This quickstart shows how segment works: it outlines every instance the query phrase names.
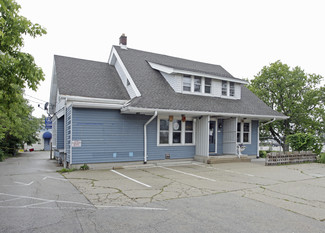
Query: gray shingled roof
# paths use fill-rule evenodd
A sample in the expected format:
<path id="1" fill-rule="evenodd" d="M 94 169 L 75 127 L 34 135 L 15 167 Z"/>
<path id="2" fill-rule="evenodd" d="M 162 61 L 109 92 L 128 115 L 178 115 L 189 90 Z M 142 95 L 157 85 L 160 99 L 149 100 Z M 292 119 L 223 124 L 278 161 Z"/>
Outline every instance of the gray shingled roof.
<path id="1" fill-rule="evenodd" d="M 242 86 L 242 98 L 239 100 L 234 100 L 222 98 L 183 94 L 175 92 L 159 72 L 151 68 L 147 61 L 168 66 L 181 68 L 187 70 L 191 69 L 197 71 L 202 71 L 206 68 L 209 73 L 213 73 L 225 77 L 233 77 L 225 70 L 221 66 L 202 63 L 187 60 L 163 55 L 146 52 L 128 48 L 127 50 L 122 49 L 118 46 L 114 46 L 125 66 L 140 92 L 142 96 L 132 100 L 129 106 L 131 107 L 155 109 L 197 111 L 203 112 L 228 113 L 253 115 L 283 117 L 284 115 L 275 111 L 269 107 L 244 86 Z"/>
<path id="2" fill-rule="evenodd" d="M 56 55 L 54 56 L 57 79 L 57 83 L 60 94 L 65 95 L 111 99 L 128 100 L 130 98 L 119 77 L 115 67 L 103 62 L 99 62 L 74 58 Z"/>

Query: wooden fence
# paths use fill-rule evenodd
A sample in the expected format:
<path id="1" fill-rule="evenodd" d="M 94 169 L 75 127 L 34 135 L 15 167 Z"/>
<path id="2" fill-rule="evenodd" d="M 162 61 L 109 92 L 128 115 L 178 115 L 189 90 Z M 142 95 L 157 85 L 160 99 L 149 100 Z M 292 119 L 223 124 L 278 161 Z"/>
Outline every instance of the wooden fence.
<path id="1" fill-rule="evenodd" d="M 317 159 L 317 155 L 314 153 L 310 151 L 297 151 L 293 152 L 286 152 L 285 154 L 282 152 L 274 152 L 268 153 L 266 157 L 265 164 L 267 166 L 271 165 L 290 164 L 298 163 L 311 162 L 315 162 Z"/>

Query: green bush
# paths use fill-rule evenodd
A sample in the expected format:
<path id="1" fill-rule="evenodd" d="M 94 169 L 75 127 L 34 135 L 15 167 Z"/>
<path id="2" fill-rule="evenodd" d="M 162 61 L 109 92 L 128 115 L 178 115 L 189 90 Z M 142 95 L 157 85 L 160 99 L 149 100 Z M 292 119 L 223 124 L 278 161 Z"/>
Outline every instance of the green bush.
<path id="1" fill-rule="evenodd" d="M 318 137 L 309 133 L 297 133 L 295 134 L 289 135 L 287 138 L 287 142 L 288 142 L 293 151 L 312 151 L 319 155 L 321 151 L 322 147 L 321 139 Z"/>
<path id="2" fill-rule="evenodd" d="M 319 157 L 319 160 L 317 160 L 321 163 L 325 163 L 325 153 L 321 153 Z"/>
<path id="3" fill-rule="evenodd" d="M 81 169 L 79 170 L 89 170 L 89 166 L 86 164 L 85 164 L 79 168 Z"/>
<path id="4" fill-rule="evenodd" d="M 265 158 L 267 154 L 267 152 L 263 150 L 260 150 L 259 153 L 259 157 L 261 158 Z"/>

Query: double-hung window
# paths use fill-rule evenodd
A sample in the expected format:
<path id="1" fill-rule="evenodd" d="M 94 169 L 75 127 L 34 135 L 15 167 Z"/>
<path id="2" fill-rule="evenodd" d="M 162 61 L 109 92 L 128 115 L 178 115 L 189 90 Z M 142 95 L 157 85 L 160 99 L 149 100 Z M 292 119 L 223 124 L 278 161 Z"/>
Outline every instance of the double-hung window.
<path id="1" fill-rule="evenodd" d="M 228 94 L 228 82 L 226 81 L 222 81 L 222 94 L 223 96 L 227 96 Z"/>
<path id="2" fill-rule="evenodd" d="M 229 96 L 234 97 L 235 95 L 235 84 L 234 82 L 222 81 L 222 91 L 221 89 L 222 96 Z"/>
<path id="3" fill-rule="evenodd" d="M 202 82 L 201 77 L 195 76 L 194 79 L 194 92 L 199 92 L 200 94 L 201 90 L 201 80 Z"/>
<path id="4" fill-rule="evenodd" d="M 190 75 L 184 75 L 183 78 L 183 91 L 187 91 L 189 92 L 191 91 L 191 87 L 192 79 Z"/>
<path id="5" fill-rule="evenodd" d="M 159 124 L 160 122 L 159 127 L 160 130 L 159 135 L 159 143 L 162 144 L 169 144 L 169 121 L 166 119 L 160 119 Z"/>
<path id="6" fill-rule="evenodd" d="M 182 82 L 183 92 L 201 93 L 210 94 L 211 94 L 212 79 L 199 76 L 185 75 L 183 75 L 183 84 Z"/>
<path id="7" fill-rule="evenodd" d="M 251 133 L 251 123 L 249 122 L 238 122 L 237 125 L 237 143 L 250 143 Z"/>
<path id="8" fill-rule="evenodd" d="M 194 122 L 191 120 L 187 120 L 183 121 L 180 119 L 173 119 L 171 122 L 167 119 L 159 119 L 159 123 L 158 128 L 159 130 L 158 135 L 159 145 L 193 145 L 194 143 Z"/>
<path id="9" fill-rule="evenodd" d="M 212 82 L 211 78 L 205 78 L 205 93 L 206 93 L 210 94 L 211 92 L 211 80 Z"/>

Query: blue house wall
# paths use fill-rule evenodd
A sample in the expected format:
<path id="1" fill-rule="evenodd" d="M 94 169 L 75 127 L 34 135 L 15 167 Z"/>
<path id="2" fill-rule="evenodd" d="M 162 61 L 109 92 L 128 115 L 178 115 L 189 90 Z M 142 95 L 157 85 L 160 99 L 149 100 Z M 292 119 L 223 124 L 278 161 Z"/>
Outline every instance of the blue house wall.
<path id="1" fill-rule="evenodd" d="M 258 128 L 259 122 L 257 120 L 253 120 L 252 122 L 251 131 L 251 143 L 249 144 L 245 144 L 246 148 L 242 153 L 244 154 L 251 155 L 255 155 L 257 154 L 258 140 Z"/>
<path id="2" fill-rule="evenodd" d="M 217 130 L 217 154 L 219 154 L 219 155 L 223 154 L 223 121 L 222 119 L 218 119 Z M 221 125 L 221 128 L 219 128 L 219 125 Z"/>
<path id="3" fill-rule="evenodd" d="M 64 116 L 60 117 L 62 118 L 57 119 L 57 142 L 56 146 L 57 144 L 57 149 L 64 149 L 64 124 L 65 124 L 64 120 Z"/>
<path id="4" fill-rule="evenodd" d="M 72 147 L 72 164 L 91 163 L 113 162 L 134 161 L 143 161 L 144 151 L 144 134 L 143 126 L 152 116 L 120 114 L 120 110 L 94 109 L 72 108 L 72 141 L 81 141 L 81 147 Z M 156 119 L 147 126 L 148 150 L 148 161 L 152 160 L 165 159 L 165 153 L 170 154 L 171 158 L 194 158 L 195 146 L 157 146 L 157 121 Z"/>

